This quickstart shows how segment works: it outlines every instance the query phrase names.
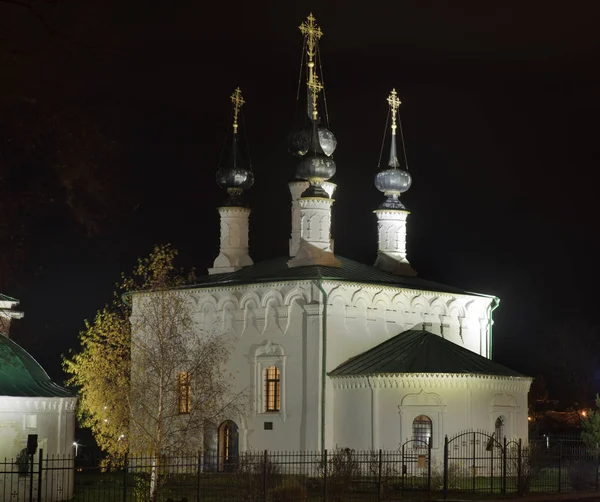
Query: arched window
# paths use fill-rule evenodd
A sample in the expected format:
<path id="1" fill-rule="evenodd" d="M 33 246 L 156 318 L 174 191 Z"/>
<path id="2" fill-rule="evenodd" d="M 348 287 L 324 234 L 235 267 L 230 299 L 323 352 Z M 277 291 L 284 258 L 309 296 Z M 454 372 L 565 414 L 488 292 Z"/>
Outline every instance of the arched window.
<path id="1" fill-rule="evenodd" d="M 180 414 L 189 414 L 191 407 L 191 376 L 189 372 L 185 371 L 181 371 L 178 375 L 178 408 Z"/>
<path id="2" fill-rule="evenodd" d="M 275 366 L 270 366 L 265 369 L 265 380 L 264 387 L 265 397 L 264 401 L 265 407 L 265 412 L 280 412 L 280 370 Z"/>
<path id="3" fill-rule="evenodd" d="M 414 445 L 415 448 L 426 448 L 432 436 L 432 422 L 430 418 L 425 415 L 419 415 L 414 419 L 413 424 L 413 440 L 416 441 Z"/>
<path id="4" fill-rule="evenodd" d="M 220 424 L 218 431 L 218 453 L 219 451 L 218 468 L 218 472 L 234 472 L 237 468 L 239 452 L 239 448 L 238 444 L 239 440 L 238 426 L 235 422 L 228 420 Z"/>
<path id="5" fill-rule="evenodd" d="M 500 416 L 496 419 L 495 424 L 495 439 L 501 444 L 502 444 L 505 436 L 505 421 L 504 417 Z"/>

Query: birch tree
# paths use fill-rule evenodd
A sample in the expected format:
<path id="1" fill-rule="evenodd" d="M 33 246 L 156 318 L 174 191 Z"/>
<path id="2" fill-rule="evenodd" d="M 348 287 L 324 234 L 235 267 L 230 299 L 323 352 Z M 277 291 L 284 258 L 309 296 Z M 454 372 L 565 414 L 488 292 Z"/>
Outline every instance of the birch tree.
<path id="1" fill-rule="evenodd" d="M 154 464 L 152 481 L 159 470 L 161 456 L 201 448 L 204 424 L 241 412 L 243 395 L 232 393 L 232 375 L 223 371 L 231 348 L 219 329 L 202 330 L 194 316 L 194 302 L 184 286 L 193 281 L 193 274 L 187 274 L 173 266 L 177 251 L 168 246 L 158 246 L 147 259 L 140 259 L 132 275 L 123 279 L 119 291 L 126 291 L 121 302 L 102 310 L 80 335 L 81 351 L 64 360 L 65 369 L 71 376 L 69 383 L 78 387 L 80 392 L 80 419 L 83 426 L 91 427 L 101 448 L 111 455 L 119 456 L 127 450 L 150 457 Z"/>

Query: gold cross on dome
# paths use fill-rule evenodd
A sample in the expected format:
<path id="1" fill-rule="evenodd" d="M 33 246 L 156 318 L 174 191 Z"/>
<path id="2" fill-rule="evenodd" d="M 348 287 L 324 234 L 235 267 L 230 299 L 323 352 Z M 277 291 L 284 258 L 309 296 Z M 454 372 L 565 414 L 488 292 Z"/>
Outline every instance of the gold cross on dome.
<path id="1" fill-rule="evenodd" d="M 309 39 L 309 43 L 314 43 L 322 37 L 323 33 L 321 29 L 315 22 L 314 16 L 310 13 L 306 20 L 298 27 L 303 35 L 307 35 Z"/>
<path id="2" fill-rule="evenodd" d="M 397 110 L 401 102 L 398 98 L 394 87 L 387 99 L 387 101 L 390 106 L 391 111 L 392 115 L 392 134 L 395 134 L 397 126 L 396 123 Z"/>
<path id="3" fill-rule="evenodd" d="M 234 133 L 237 133 L 238 125 L 238 117 L 239 111 L 245 102 L 243 98 L 241 89 L 238 86 L 230 97 L 230 98 L 234 106 L 234 114 L 233 127 Z"/>
<path id="4" fill-rule="evenodd" d="M 317 105 L 318 95 L 321 90 L 323 90 L 323 85 L 319 81 L 318 75 L 314 73 L 312 80 L 307 85 L 311 91 L 312 101 L 312 111 L 313 119 L 316 120 L 318 116 L 318 112 Z"/>

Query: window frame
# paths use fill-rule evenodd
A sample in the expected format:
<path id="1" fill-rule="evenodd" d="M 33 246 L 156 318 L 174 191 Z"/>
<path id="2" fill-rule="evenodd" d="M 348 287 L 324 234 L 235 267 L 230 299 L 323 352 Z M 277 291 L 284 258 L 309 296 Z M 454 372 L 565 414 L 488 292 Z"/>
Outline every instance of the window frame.
<path id="1" fill-rule="evenodd" d="M 264 368 L 264 395 L 264 413 L 276 413 L 281 411 L 281 371 L 275 364 Z"/>
<path id="2" fill-rule="evenodd" d="M 189 415 L 191 412 L 191 373 L 188 371 L 180 371 L 177 376 L 177 406 L 179 415 Z"/>
<path id="3" fill-rule="evenodd" d="M 254 391 L 255 395 L 254 406 L 254 411 L 255 415 L 264 415 L 275 416 L 279 415 L 284 422 L 287 418 L 286 411 L 286 359 L 282 346 L 268 341 L 265 345 L 261 345 L 255 352 L 254 365 L 254 369 L 255 373 L 254 378 L 255 386 Z M 279 370 L 279 396 L 280 406 L 278 411 L 267 411 L 266 394 L 265 383 L 266 385 L 266 369 L 273 366 Z"/>
<path id="4" fill-rule="evenodd" d="M 434 432 L 433 427 L 433 421 L 431 417 L 423 413 L 421 413 L 412 420 L 411 427 L 411 435 L 413 443 L 413 447 L 417 449 L 427 449 L 428 447 L 425 441 L 433 446 L 433 436 Z M 423 433 L 423 431 L 429 431 L 427 436 L 427 432 Z M 426 418 L 428 422 L 422 420 Z M 429 427 L 423 427 L 423 425 L 427 425 Z"/>

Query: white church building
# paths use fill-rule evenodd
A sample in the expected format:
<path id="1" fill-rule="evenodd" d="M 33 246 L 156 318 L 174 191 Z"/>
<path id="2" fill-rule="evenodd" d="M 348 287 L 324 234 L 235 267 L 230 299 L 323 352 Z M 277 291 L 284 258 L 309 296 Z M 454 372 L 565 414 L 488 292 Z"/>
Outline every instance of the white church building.
<path id="1" fill-rule="evenodd" d="M 19 304 L 16 299 L 0 294 L 0 457 L 4 462 L 0 479 L 0 498 L 17 494 L 20 500 L 29 500 L 29 478 L 23 474 L 29 470 L 24 463 L 29 461 L 27 449 L 35 450 L 34 461 L 37 467 L 41 450 L 45 459 L 55 457 L 73 457 L 73 446 L 75 438 L 75 421 L 77 397 L 68 390 L 56 384 L 33 357 L 8 336 L 11 320 L 23 318 L 23 314 L 14 308 Z M 55 501 L 71 499 L 73 491 L 73 473 L 66 469 L 44 470 L 43 486 L 45 491 L 42 496 Z M 32 494 L 36 501 L 38 496 L 36 483 Z"/>
<path id="2" fill-rule="evenodd" d="M 196 306 L 196 320 L 208 330 L 217 329 L 235 340 L 229 364 L 237 390 L 249 389 L 250 402 L 245 413 L 221 422 L 215 439 L 205 438 L 205 450 L 218 451 L 223 462 L 246 450 L 321 450 L 341 447 L 396 450 L 407 440 L 430 441 L 433 451 L 442 451 L 445 435 L 451 436 L 468 429 L 484 430 L 501 437 L 528 437 L 527 395 L 532 380 L 491 360 L 493 312 L 500 302 L 496 297 L 466 291 L 420 278 L 407 260 L 406 231 L 408 212 L 399 198 L 412 185 L 402 148 L 397 147 L 398 109 L 400 102 L 394 90 L 388 98 L 390 112 L 389 165 L 376 176 L 375 185 L 383 194 L 383 203 L 374 212 L 378 227 L 378 252 L 373 264 L 358 263 L 336 253 L 330 230 L 336 184 L 329 181 L 337 171 L 333 157 L 337 144 L 334 134 L 324 127 L 320 112 L 322 84 L 315 64 L 321 31 L 311 14 L 300 27 L 305 45 L 307 103 L 305 124 L 290 137 L 291 152 L 299 159 L 294 180 L 288 184 L 291 195 L 291 230 L 288 255 L 253 264 L 248 248 L 250 209 L 243 204 L 243 192 L 254 184 L 254 175 L 239 152 L 237 115 L 244 102 L 238 89 L 232 96 L 234 114 L 232 150 L 228 161 L 219 166 L 216 182 L 229 193 L 219 212 L 221 221 L 220 251 L 207 275 L 198 279 L 197 284 L 184 289 Z"/>

